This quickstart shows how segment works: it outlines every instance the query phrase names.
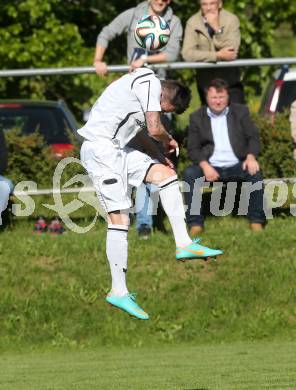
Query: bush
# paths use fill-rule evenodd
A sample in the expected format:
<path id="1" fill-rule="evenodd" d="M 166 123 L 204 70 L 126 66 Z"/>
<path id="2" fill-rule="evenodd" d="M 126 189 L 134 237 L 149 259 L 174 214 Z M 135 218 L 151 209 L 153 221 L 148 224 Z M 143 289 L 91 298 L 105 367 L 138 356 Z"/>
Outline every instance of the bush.
<path id="1" fill-rule="evenodd" d="M 44 143 L 43 137 L 36 132 L 26 136 L 21 135 L 18 129 L 16 129 L 6 133 L 6 138 L 8 149 L 8 153 L 9 157 L 7 170 L 9 178 L 16 184 L 20 181 L 27 180 L 31 180 L 36 182 L 39 184 L 44 185 L 48 184 L 48 179 L 49 173 L 53 171 L 55 160 L 51 157 L 49 149 Z"/>
<path id="2" fill-rule="evenodd" d="M 290 124 L 287 113 L 277 114 L 273 123 L 268 117 L 259 116 L 254 117 L 256 124 L 260 131 L 261 147 L 261 151 L 259 161 L 265 178 L 271 178 L 294 177 L 296 176 L 296 165 L 293 156 L 293 144 L 290 132 Z"/>
<path id="3" fill-rule="evenodd" d="M 59 160 L 52 154 L 51 149 L 45 142 L 42 136 L 37 132 L 25 136 L 20 134 L 19 130 L 15 129 L 6 133 L 6 138 L 8 150 L 8 166 L 6 174 L 15 184 L 19 183 L 21 181 L 32 181 L 36 182 L 39 188 L 52 188 L 52 177 Z M 82 167 L 72 163 L 67 169 L 63 177 L 63 181 L 66 180 L 83 171 Z M 73 151 L 71 151 L 71 156 L 78 157 L 78 147 L 76 144 Z"/>

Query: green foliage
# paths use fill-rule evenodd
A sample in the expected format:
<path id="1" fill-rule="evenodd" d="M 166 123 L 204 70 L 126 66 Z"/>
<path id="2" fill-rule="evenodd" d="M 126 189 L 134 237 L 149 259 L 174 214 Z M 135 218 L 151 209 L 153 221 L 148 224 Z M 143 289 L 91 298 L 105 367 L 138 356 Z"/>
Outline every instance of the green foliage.
<path id="1" fill-rule="evenodd" d="M 71 66 L 88 65 L 92 63 L 96 35 L 105 24 L 123 10 L 133 6 L 134 2 L 127 0 L 118 3 L 112 2 L 106 3 L 100 0 L 78 2 L 73 1 L 65 3 L 60 0 L 19 0 L 12 2 L 2 1 L 0 12 L 0 61 L 4 69 L 39 67 Z M 82 108 L 88 108 L 113 77 L 103 79 L 93 75 L 84 74 L 71 76 L 44 76 L 13 78 L 0 78 L 0 95 L 10 98 L 56 99 L 63 98 L 79 117 Z M 296 5 L 287 0 L 265 0 L 239 1 L 229 0 L 224 6 L 240 16 L 242 36 L 241 57 L 251 57 L 270 56 L 274 41 L 276 28 L 285 20 L 296 32 Z M 289 124 L 278 119 L 276 123 L 277 129 L 264 120 L 258 119 L 258 124 L 262 131 L 262 152 L 261 161 L 266 177 L 292 176 L 294 172 L 291 150 Z M 21 162 L 17 164 L 10 162 L 10 169 L 15 180 L 36 176 L 45 184 L 48 180 L 43 172 L 51 167 L 52 163 L 48 164 L 39 171 L 38 154 L 36 149 L 33 154 L 36 161 L 37 169 L 21 163 L 24 156 L 19 156 Z M 173 4 L 175 11 L 181 18 L 184 24 L 190 15 L 197 11 L 197 2 L 176 0 Z M 267 69 L 261 66 L 260 70 L 251 68 L 246 73 L 247 88 L 259 88 Z M 123 63 L 125 54 L 125 42 L 115 48 L 109 47 L 107 59 L 110 63 Z M 179 171 L 189 164 L 184 148 L 181 152 Z M 181 72 L 173 72 L 174 76 L 188 80 L 192 79 L 192 71 Z M 15 146 L 11 146 L 10 158 L 16 159 L 15 148 L 19 145 L 18 154 L 22 148 L 16 139 Z M 185 138 L 187 117 L 183 117 L 180 137 Z M 43 149 L 40 145 L 38 151 Z M 26 142 L 22 145 L 26 148 Z"/>
<path id="2" fill-rule="evenodd" d="M 296 51 L 296 43 L 295 34 L 291 28 L 290 24 L 288 23 L 283 23 L 280 27 L 280 28 L 277 32 L 277 37 L 274 43 L 272 48 L 272 52 L 273 56 L 278 57 L 289 57 L 293 56 Z"/>
<path id="3" fill-rule="evenodd" d="M 18 130 L 14 130 L 7 132 L 6 137 L 9 154 L 9 159 L 7 172 L 9 172 L 9 176 L 14 183 L 24 180 L 29 180 L 34 181 L 41 185 L 49 184 L 50 172 L 53 172 L 56 161 L 51 155 L 49 147 L 45 146 L 43 138 L 36 132 L 26 136 L 21 136 Z"/>
<path id="4" fill-rule="evenodd" d="M 7 132 L 6 137 L 9 155 L 7 172 L 7 176 L 16 184 L 22 181 L 33 181 L 38 184 L 38 188 L 52 188 L 52 177 L 59 160 L 55 158 L 50 147 L 46 145 L 43 138 L 37 131 L 29 135 L 24 136 L 19 133 L 18 129 Z M 63 182 L 71 178 L 76 174 L 85 172 L 80 165 L 72 164 L 65 170 L 63 177 Z M 72 157 L 79 157 L 79 146 L 74 144 L 74 150 L 70 152 Z"/>
<path id="5" fill-rule="evenodd" d="M 255 122 L 260 130 L 261 146 L 261 151 L 259 161 L 265 177 L 268 178 L 295 177 L 296 175 L 296 164 L 293 158 L 293 144 L 290 131 L 290 124 L 287 113 L 282 114 L 277 114 L 274 121 L 269 118 L 257 116 L 255 118 Z"/>
<path id="6" fill-rule="evenodd" d="M 0 14 L 0 59 L 2 69 L 35 68 L 81 66 L 91 64 L 94 50 L 87 48 L 79 32 L 79 26 L 70 22 L 66 12 L 60 19 L 60 9 L 65 7 L 65 3 L 59 0 L 22 0 L 15 2 L 2 2 Z M 98 95 L 99 91 L 106 86 L 106 81 L 91 75 L 73 75 L 65 77 L 61 76 L 16 78 L 0 78 L 0 90 L 5 98 L 18 98 L 49 99 L 56 100 L 60 98 L 65 99 L 71 108 L 78 114 L 82 107 L 86 107 L 90 105 L 89 99 L 94 95 Z"/>
<path id="7" fill-rule="evenodd" d="M 119 13 L 141 2 L 128 0 L 106 2 L 102 0 L 80 1 L 44 0 L 20 0 L 8 1 L 2 0 L 0 10 L 0 60 L 2 69 L 34 68 L 80 66 L 91 65 L 97 35 L 104 25 L 111 21 Z M 240 58 L 271 57 L 274 43 L 277 38 L 276 32 L 281 23 L 286 22 L 290 24 L 294 33 L 296 29 L 296 4 L 288 0 L 242 0 L 238 1 L 228 0 L 225 4 L 225 8 L 230 10 L 237 14 L 241 21 L 242 40 Z M 57 76 L 18 78 L 0 78 L 0 93 L 7 98 L 30 98 L 55 99 L 64 98 L 78 116 L 81 108 L 89 106 L 106 85 L 110 78 L 104 80 L 94 75 L 71 75 L 66 76 Z M 111 64 L 125 63 L 126 49 L 126 39 L 123 35 L 111 44 L 106 56 L 107 62 Z M 252 67 L 244 71 L 244 77 L 247 90 L 259 92 L 261 84 L 268 71 L 266 67 L 256 69 Z M 177 0 L 172 4 L 176 13 L 181 19 L 184 25 L 189 17 L 199 9 L 197 3 L 187 0 Z M 193 72 L 187 72 L 184 77 L 192 80 Z"/>

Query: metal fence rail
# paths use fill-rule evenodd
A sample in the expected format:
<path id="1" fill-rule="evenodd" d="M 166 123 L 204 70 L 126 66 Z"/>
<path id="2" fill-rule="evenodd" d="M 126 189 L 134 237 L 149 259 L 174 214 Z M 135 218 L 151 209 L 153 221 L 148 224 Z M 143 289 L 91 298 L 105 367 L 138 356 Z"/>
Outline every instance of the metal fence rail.
<path id="1" fill-rule="evenodd" d="M 36 189 L 24 191 L 15 191 L 14 190 L 13 195 L 17 197 L 24 196 L 35 196 L 46 195 L 61 194 L 65 194 L 86 193 L 95 192 L 95 191 L 94 187 L 90 186 L 87 187 L 83 187 L 63 188 L 59 189 L 55 188 L 47 189 L 40 189 L 38 190 Z M 278 184 L 285 183 L 295 184 L 296 182 L 296 178 L 276 178 L 274 179 L 264 179 L 263 181 L 264 185 L 272 183 Z"/>
<path id="2" fill-rule="evenodd" d="M 289 65 L 296 64 L 296 57 L 284 57 L 280 58 L 273 58 L 251 59 L 242 59 L 233 61 L 212 63 L 198 62 L 178 62 L 170 63 L 150 64 L 148 68 L 155 69 L 191 69 L 214 68 L 237 67 L 263 66 L 284 65 Z M 0 70 L 0 77 L 20 77 L 29 76 L 52 75 L 63 75 L 78 74 L 95 73 L 95 68 L 92 66 L 86 66 L 84 67 L 74 67 L 56 68 L 26 69 L 4 70 Z M 129 65 L 109 65 L 107 68 L 109 73 L 125 72 L 129 70 Z"/>

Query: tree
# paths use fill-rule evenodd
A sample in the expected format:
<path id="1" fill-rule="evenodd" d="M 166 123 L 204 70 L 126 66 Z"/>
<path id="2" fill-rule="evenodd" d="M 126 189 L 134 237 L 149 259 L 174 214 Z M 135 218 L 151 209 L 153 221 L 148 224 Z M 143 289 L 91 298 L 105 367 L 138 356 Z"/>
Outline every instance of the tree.
<path id="1" fill-rule="evenodd" d="M 62 19 L 63 10 L 67 6 L 60 0 L 20 0 L 16 1 L 2 1 L 0 15 L 0 61 L 3 69 L 34 68 L 80 66 L 92 63 L 93 49 L 87 48 L 79 31 L 79 26 L 70 21 L 71 12 Z M 71 107 L 78 112 L 83 101 L 89 106 L 89 99 L 100 91 L 107 82 L 94 76 L 86 75 L 79 75 L 75 76 L 58 76 L 11 78 L 0 78 L 0 94 L 6 98 L 16 98 L 55 99 L 64 98 Z"/>
<path id="2" fill-rule="evenodd" d="M 118 13 L 139 3 L 141 1 L 123 0 L 111 0 L 107 2 L 102 0 L 0 0 L 0 60 L 2 69 L 58 67 L 91 65 L 97 35 L 103 26 L 113 19 Z M 252 58 L 271 57 L 273 44 L 276 38 L 276 30 L 281 23 L 285 21 L 291 24 L 292 29 L 296 33 L 296 3 L 289 0 L 225 0 L 225 8 L 239 16 L 241 23 L 242 40 L 240 58 Z M 78 75 L 74 76 L 58 76 L 0 79 L 0 91 L 2 96 L 13 98 L 19 97 L 57 99 L 64 98 L 71 107 L 78 112 L 82 105 L 89 106 L 94 99 L 108 82 L 110 78 L 104 80 L 94 75 Z M 244 80 L 249 90 L 257 90 L 269 69 L 265 67 L 255 68 L 244 69 Z M 126 63 L 125 37 L 121 37 L 110 46 L 107 55 L 107 61 L 111 64 Z M 186 21 L 198 8 L 198 0 L 175 0 L 172 4 L 176 13 L 185 25 Z M 191 72 L 184 72 L 190 79 Z"/>

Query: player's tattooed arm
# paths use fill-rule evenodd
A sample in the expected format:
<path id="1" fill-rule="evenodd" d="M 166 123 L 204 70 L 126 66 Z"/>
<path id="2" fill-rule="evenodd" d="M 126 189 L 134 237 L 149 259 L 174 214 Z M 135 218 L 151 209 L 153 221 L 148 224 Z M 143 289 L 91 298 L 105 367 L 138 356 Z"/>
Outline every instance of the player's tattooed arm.
<path id="1" fill-rule="evenodd" d="M 178 144 L 173 138 L 165 129 L 161 122 L 160 117 L 160 113 L 158 112 L 146 112 L 145 114 L 146 118 L 147 128 L 149 135 L 154 138 L 158 141 L 162 142 L 164 146 L 167 153 L 172 153 L 173 151 L 177 151 L 179 148 Z"/>
<path id="2" fill-rule="evenodd" d="M 161 122 L 160 117 L 160 113 L 158 112 L 146 112 L 145 114 L 148 133 L 149 133 L 151 137 L 155 138 L 158 142 L 159 141 L 166 143 L 169 142 L 172 138 L 169 134 L 165 129 Z"/>

